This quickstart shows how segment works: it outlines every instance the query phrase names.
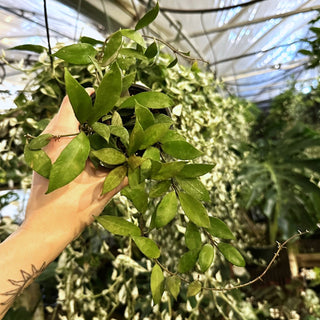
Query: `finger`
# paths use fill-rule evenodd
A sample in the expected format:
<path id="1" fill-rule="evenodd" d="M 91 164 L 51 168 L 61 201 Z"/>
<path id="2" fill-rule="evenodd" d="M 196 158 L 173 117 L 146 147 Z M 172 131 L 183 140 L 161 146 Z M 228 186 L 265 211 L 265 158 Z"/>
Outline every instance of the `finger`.
<path id="1" fill-rule="evenodd" d="M 68 96 L 65 96 L 61 104 L 60 109 L 58 113 L 51 121 L 46 128 L 43 133 L 50 133 L 56 135 L 60 135 L 71 134 L 79 132 L 79 123 L 75 116 L 73 109 Z M 90 95 L 94 92 L 94 88 L 86 88 L 86 92 Z"/>
<path id="2" fill-rule="evenodd" d="M 51 139 L 50 143 L 43 149 L 48 155 L 53 162 L 57 159 L 61 152 L 66 146 L 76 135 L 79 131 L 79 123 L 75 116 L 73 109 L 68 96 L 65 96 L 61 104 L 60 110 L 56 115 L 50 122 L 46 128 L 42 133 L 50 133 L 58 137 L 57 139 Z M 90 95 L 94 92 L 94 88 L 87 88 L 86 91 Z M 72 135 L 69 137 L 60 137 L 65 135 Z"/>

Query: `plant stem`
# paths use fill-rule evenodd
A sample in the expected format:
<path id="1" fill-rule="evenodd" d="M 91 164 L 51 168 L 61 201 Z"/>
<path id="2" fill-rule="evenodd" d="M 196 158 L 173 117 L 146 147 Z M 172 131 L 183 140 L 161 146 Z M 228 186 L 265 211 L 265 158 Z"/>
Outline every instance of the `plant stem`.
<path id="1" fill-rule="evenodd" d="M 71 137 L 79 135 L 79 132 L 75 133 L 69 134 L 56 135 L 54 135 L 53 134 L 52 139 L 56 139 L 57 140 L 64 137 Z M 29 134 L 25 134 L 25 136 L 24 134 L 25 138 L 30 139 L 35 139 L 36 137 Z"/>
<path id="2" fill-rule="evenodd" d="M 292 236 L 288 239 L 282 243 L 278 243 L 278 249 L 269 263 L 263 272 L 258 276 L 254 279 L 248 282 L 234 286 L 232 286 L 232 285 L 219 288 L 206 287 L 202 287 L 203 290 L 208 290 L 216 292 L 225 292 L 245 287 L 250 285 L 260 280 L 262 281 L 263 276 L 266 274 L 273 264 L 279 255 L 280 251 L 284 248 L 285 248 L 286 244 L 295 238 L 305 234 L 309 233 L 309 231 L 304 231 L 306 232 L 300 232 Z M 164 266 L 156 259 L 153 260 L 161 267 L 162 271 L 163 270 L 172 276 L 177 276 L 183 281 L 187 283 L 191 282 L 180 275 L 176 273 L 171 272 L 168 268 Z"/>
<path id="3" fill-rule="evenodd" d="M 159 38 L 154 37 L 146 35 L 141 35 L 145 38 L 152 39 L 161 43 L 168 47 L 168 48 L 176 54 L 182 57 L 187 60 L 192 61 L 199 61 L 203 62 L 207 64 L 209 64 L 209 62 L 201 58 L 195 58 L 191 57 L 184 53 L 180 51 L 174 47 L 164 40 L 163 40 Z"/>

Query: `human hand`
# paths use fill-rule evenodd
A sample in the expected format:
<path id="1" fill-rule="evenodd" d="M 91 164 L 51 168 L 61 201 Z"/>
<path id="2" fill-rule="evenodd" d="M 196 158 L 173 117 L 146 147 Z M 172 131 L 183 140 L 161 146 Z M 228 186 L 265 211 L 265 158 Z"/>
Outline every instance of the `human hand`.
<path id="1" fill-rule="evenodd" d="M 48 194 L 45 194 L 48 187 L 48 180 L 36 173 L 33 174 L 33 179 L 30 197 L 27 208 L 24 226 L 28 228 L 36 226 L 36 228 L 56 228 L 69 236 L 70 241 L 74 238 L 88 225 L 94 220 L 94 216 L 98 216 L 106 205 L 116 193 L 120 191 L 127 183 L 127 178 L 116 188 L 108 193 L 101 195 L 103 183 L 108 172 L 101 169 L 97 170 L 89 160 L 88 160 L 84 171 L 75 179 L 67 185 Z M 79 123 L 75 116 L 68 97 L 65 97 L 58 113 L 51 121 L 43 133 L 50 133 L 57 136 L 61 135 L 72 134 L 79 132 Z M 52 139 L 44 149 L 53 162 L 57 159 L 61 152 L 74 137 L 62 137 L 58 139 Z M 89 95 L 95 91 L 91 88 L 86 89 Z"/>

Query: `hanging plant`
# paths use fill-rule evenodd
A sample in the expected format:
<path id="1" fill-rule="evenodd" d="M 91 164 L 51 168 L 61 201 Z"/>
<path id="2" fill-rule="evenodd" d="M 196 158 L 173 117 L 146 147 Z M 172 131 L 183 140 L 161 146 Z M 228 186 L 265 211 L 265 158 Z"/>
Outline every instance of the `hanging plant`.
<path id="1" fill-rule="evenodd" d="M 206 272 L 214 262 L 215 251 L 219 251 L 226 260 L 237 266 L 244 266 L 245 262 L 238 250 L 228 242 L 236 238 L 224 222 L 208 214 L 206 206 L 210 201 L 209 192 L 198 178 L 212 170 L 214 164 L 193 162 L 203 154 L 175 129 L 175 125 L 170 115 L 170 111 L 175 104 L 174 97 L 158 91 L 153 91 L 136 83 L 137 71 L 153 64 L 160 54 L 157 39 L 148 45 L 139 30 L 147 26 L 155 19 L 159 11 L 158 4 L 139 21 L 134 29 L 119 30 L 108 37 L 105 42 L 82 36 L 79 43 L 62 47 L 52 55 L 53 59 L 54 77 L 59 80 L 59 94 L 65 89 L 79 124 L 79 131 L 67 135 L 74 137 L 53 164 L 43 149 L 52 139 L 58 139 L 62 136 L 47 133 L 34 137 L 28 133 L 24 153 L 26 162 L 36 172 L 49 180 L 47 193 L 51 193 L 71 182 L 83 171 L 88 157 L 97 168 L 102 167 L 109 169 L 101 193 L 104 194 L 121 184 L 124 178 L 128 177 L 129 185 L 120 193 L 131 201 L 137 212 L 128 220 L 121 216 L 103 215 L 95 219 L 106 229 L 116 235 L 130 237 L 143 254 L 153 262 L 151 277 L 151 289 L 154 302 L 159 303 L 165 289 L 176 299 L 180 291 L 181 274 L 187 274 L 194 270 L 200 274 Z M 162 252 L 167 248 L 159 248 L 151 235 L 178 220 L 185 226 L 185 234 L 186 251 L 180 258 L 175 271 L 168 270 L 161 258 Z M 203 284 L 197 279 L 188 284 L 187 296 L 194 296 L 202 290 Z M 83 86 L 94 86 L 95 92 L 91 97 Z M 48 86 L 46 94 L 56 95 Z M 166 67 L 171 68 L 177 61 L 177 57 L 170 64 Z M 27 50 L 33 50 L 33 46 L 28 46 Z M 156 207 L 151 206 L 156 201 Z"/>

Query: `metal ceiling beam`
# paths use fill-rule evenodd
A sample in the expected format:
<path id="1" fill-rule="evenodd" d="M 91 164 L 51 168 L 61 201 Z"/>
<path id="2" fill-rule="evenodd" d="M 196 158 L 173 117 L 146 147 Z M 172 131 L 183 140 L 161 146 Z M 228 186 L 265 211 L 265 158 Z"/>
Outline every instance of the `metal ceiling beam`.
<path id="1" fill-rule="evenodd" d="M 0 5 L 0 9 L 9 12 L 14 15 L 18 17 L 33 23 L 41 27 L 46 28 L 45 24 L 35 21 L 31 18 L 28 17 L 24 15 L 24 10 L 23 10 L 16 8 L 12 8 L 1 6 Z M 50 29 L 50 31 L 57 35 L 67 38 L 71 38 L 69 36 L 53 29 Z"/>
<path id="2" fill-rule="evenodd" d="M 209 36 L 209 35 L 204 27 L 204 25 L 202 25 L 203 29 L 203 34 L 205 34 L 208 40 L 208 44 L 206 46 L 203 50 L 203 52 L 207 52 L 209 49 L 210 48 L 212 52 L 214 52 L 213 43 L 217 41 L 224 35 L 221 33 L 214 36 L 210 41 Z M 232 23 L 241 17 L 245 12 L 245 10 L 241 10 L 233 16 L 229 21 L 229 23 Z M 217 75 L 218 73 L 218 72 L 217 68 L 214 63 L 211 65 L 215 66 L 215 71 Z"/>
<path id="3" fill-rule="evenodd" d="M 231 29 L 243 27 L 264 22 L 268 20 L 275 19 L 280 19 L 288 17 L 294 15 L 302 13 L 305 13 L 318 10 L 320 9 L 320 5 L 308 8 L 304 8 L 297 10 L 280 14 L 260 18 L 250 21 L 240 22 L 242 23 L 229 24 L 224 27 L 215 28 L 207 30 L 206 31 L 207 34 L 210 34 L 219 32 L 223 32 Z M 193 38 L 196 37 L 203 36 L 203 32 L 196 32 L 189 35 Z"/>
<path id="4" fill-rule="evenodd" d="M 240 79 L 248 78 L 259 75 L 268 73 L 273 72 L 276 70 L 274 66 L 270 66 L 267 68 L 252 70 L 250 70 L 246 72 L 240 73 L 236 75 L 221 77 L 224 82 L 233 81 Z M 279 70 L 289 70 L 304 65 L 308 60 L 306 57 L 305 59 L 301 59 L 292 63 L 285 64 L 281 65 Z"/>
<path id="5" fill-rule="evenodd" d="M 297 40 L 290 43 L 275 46 L 264 50 L 260 50 L 253 52 L 239 55 L 224 59 L 222 59 L 210 64 L 210 65 L 214 65 L 228 62 L 248 57 L 259 54 L 260 53 L 266 53 L 282 47 L 288 47 L 294 44 L 302 42 L 300 41 L 302 40 Z M 316 39 L 316 37 L 305 38 L 310 41 Z"/>
<path id="6" fill-rule="evenodd" d="M 224 7 L 217 8 L 197 9 L 186 9 L 172 8 L 160 7 L 160 10 L 164 12 L 176 13 L 181 14 L 200 14 L 216 12 L 227 10 L 229 10 L 240 7 L 246 7 L 254 4 L 259 2 L 266 1 L 264 0 L 254 0 L 243 3 L 241 3 Z"/>
<path id="7" fill-rule="evenodd" d="M 123 26 L 119 20 L 120 19 L 115 19 L 110 15 L 108 15 L 109 19 L 109 23 L 112 30 L 107 30 L 106 14 L 95 5 L 102 3 L 99 1 L 94 1 L 93 4 L 90 1 L 84 0 L 81 1 L 80 13 L 85 16 L 92 20 L 93 25 L 94 25 L 101 31 L 106 33 L 110 33 L 118 29 Z M 59 2 L 77 11 L 78 11 L 78 1 L 70 0 L 56 0 Z"/>

